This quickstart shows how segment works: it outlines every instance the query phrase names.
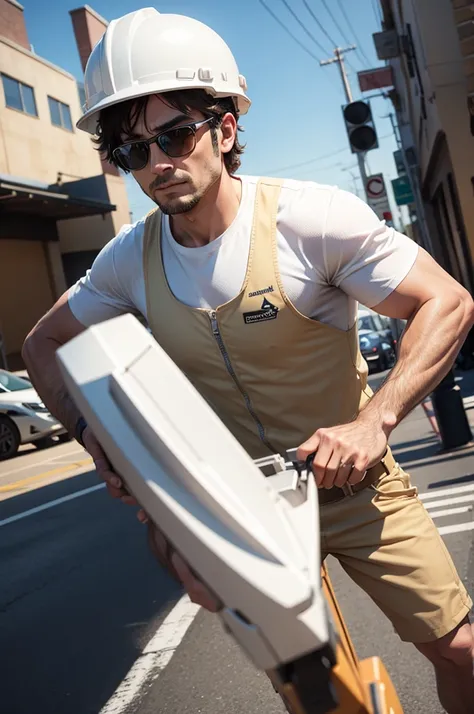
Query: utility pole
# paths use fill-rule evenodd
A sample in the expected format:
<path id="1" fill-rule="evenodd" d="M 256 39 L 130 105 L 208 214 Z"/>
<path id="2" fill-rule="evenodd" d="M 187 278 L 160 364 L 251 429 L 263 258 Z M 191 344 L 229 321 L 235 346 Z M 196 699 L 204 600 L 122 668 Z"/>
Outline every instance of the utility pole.
<path id="1" fill-rule="evenodd" d="M 353 103 L 353 97 L 345 66 L 344 56 L 346 53 L 357 49 L 357 45 L 352 45 L 348 47 L 344 48 L 335 47 L 334 52 L 334 58 L 320 61 L 320 66 L 325 66 L 337 63 L 338 65 L 346 97 L 347 103 Z M 366 195 L 367 176 L 365 164 L 365 152 L 358 152 L 357 157 L 364 193 Z"/>

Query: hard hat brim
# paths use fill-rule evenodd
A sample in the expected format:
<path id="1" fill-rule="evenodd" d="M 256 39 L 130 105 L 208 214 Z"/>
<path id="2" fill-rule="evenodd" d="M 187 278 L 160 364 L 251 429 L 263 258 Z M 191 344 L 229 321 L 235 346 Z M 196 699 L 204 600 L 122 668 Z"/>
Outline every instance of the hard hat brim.
<path id="1" fill-rule="evenodd" d="M 218 92 L 215 88 L 203 82 L 201 87 L 197 86 L 195 82 L 177 87 L 175 82 L 169 81 L 169 89 L 161 81 L 159 89 L 155 86 L 151 87 L 147 90 L 143 86 L 137 94 L 137 87 L 131 87 L 116 93 L 111 97 L 106 97 L 97 103 L 78 120 L 76 124 L 76 128 L 94 135 L 97 133 L 97 128 L 100 112 L 104 109 L 132 99 L 137 99 L 154 94 L 161 94 L 167 92 L 201 88 L 208 92 L 212 96 L 219 98 L 232 96 L 236 100 L 239 115 L 245 115 L 250 107 L 251 103 L 250 99 L 242 92 L 241 94 L 229 94 L 228 90 L 223 92 Z"/>

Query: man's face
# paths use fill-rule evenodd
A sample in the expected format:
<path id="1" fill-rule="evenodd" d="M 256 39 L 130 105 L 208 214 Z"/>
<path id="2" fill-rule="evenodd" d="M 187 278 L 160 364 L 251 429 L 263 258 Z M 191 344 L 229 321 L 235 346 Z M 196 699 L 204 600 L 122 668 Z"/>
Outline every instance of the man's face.
<path id="1" fill-rule="evenodd" d="M 166 155 L 155 142 L 150 144 L 150 156 L 147 166 L 141 170 L 131 172 L 142 189 L 159 207 L 163 212 L 170 215 L 188 212 L 198 204 L 200 200 L 221 175 L 223 164 L 220 145 L 213 144 L 210 124 L 206 124 L 196 130 L 196 144 L 194 150 L 186 156 L 172 158 Z M 190 115 L 185 115 L 179 110 L 166 104 L 158 95 L 150 96 L 144 115 L 139 120 L 134 128 L 134 136 L 123 136 L 124 142 L 133 139 L 147 139 L 167 129 L 182 126 L 195 121 L 202 121 L 205 117 L 197 111 L 192 111 Z"/>

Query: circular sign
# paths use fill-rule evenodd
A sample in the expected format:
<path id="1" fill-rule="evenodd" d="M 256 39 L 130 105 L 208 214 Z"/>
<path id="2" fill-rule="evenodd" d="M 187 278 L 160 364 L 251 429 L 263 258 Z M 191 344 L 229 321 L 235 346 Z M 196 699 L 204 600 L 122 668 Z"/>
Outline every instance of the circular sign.
<path id="1" fill-rule="evenodd" d="M 383 178 L 382 176 L 375 176 L 368 179 L 367 184 L 367 193 L 369 197 L 374 198 L 379 198 L 385 195 L 385 188 Z"/>

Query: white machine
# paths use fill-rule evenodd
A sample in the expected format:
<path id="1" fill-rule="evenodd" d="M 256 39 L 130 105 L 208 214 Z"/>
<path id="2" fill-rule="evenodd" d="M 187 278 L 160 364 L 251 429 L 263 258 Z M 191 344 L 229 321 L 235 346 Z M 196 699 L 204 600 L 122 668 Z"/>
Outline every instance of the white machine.
<path id="1" fill-rule="evenodd" d="M 57 356 L 68 390 L 103 447 L 114 469 L 122 476 L 132 494 L 198 576 L 224 604 L 218 617 L 258 668 L 273 673 L 272 682 L 297 688 L 298 707 L 292 709 L 311 714 L 323 714 L 336 706 L 330 680 L 334 657 L 332 621 L 321 588 L 318 504 L 315 480 L 307 477 L 306 465 L 293 462 L 294 453 L 289 452 L 287 461 L 279 455 L 253 461 L 181 371 L 135 317 L 127 314 L 90 328 L 58 350 Z"/>

